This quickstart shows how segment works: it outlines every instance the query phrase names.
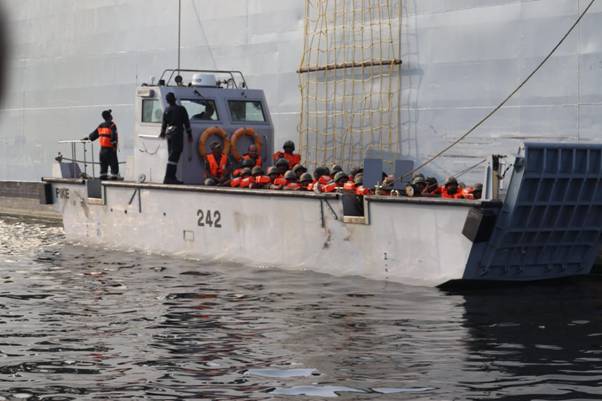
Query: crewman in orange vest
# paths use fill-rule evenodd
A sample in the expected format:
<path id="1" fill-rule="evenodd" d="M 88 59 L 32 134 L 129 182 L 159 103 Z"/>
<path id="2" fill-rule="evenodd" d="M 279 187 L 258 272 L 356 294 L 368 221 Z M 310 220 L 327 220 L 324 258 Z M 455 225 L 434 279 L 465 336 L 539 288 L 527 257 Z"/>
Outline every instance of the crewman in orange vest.
<path id="1" fill-rule="evenodd" d="M 301 189 L 304 190 L 311 191 L 313 188 L 313 178 L 311 174 L 307 172 L 306 172 L 301 175 L 299 181 L 301 185 Z"/>
<path id="2" fill-rule="evenodd" d="M 245 167 L 252 169 L 254 166 L 254 161 L 250 159 L 244 159 L 241 164 L 240 167 L 235 169 L 232 174 L 234 177 L 235 175 L 239 176 L 243 168 L 247 168 Z"/>
<path id="3" fill-rule="evenodd" d="M 281 175 L 284 175 L 289 169 L 290 164 L 286 158 L 281 158 L 277 160 L 276 160 L 274 164 L 274 165 L 278 170 Z"/>
<path id="4" fill-rule="evenodd" d="M 446 181 L 444 185 L 439 187 L 433 194 L 439 195 L 445 199 L 460 199 L 464 198 L 461 188 L 459 186 L 457 181 L 455 177 L 449 177 Z"/>
<path id="5" fill-rule="evenodd" d="M 275 152 L 272 156 L 274 162 L 281 158 L 287 159 L 291 167 L 301 163 L 301 156 L 294 153 L 295 146 L 293 141 L 288 140 L 284 143 L 283 148 L 284 152 L 280 151 Z"/>
<path id="6" fill-rule="evenodd" d="M 252 160 L 253 164 L 251 167 L 252 168 L 253 166 L 262 167 L 262 160 L 260 155 L 259 155 L 257 146 L 254 144 L 250 144 L 246 153 L 242 155 L 242 160 Z"/>
<path id="7" fill-rule="evenodd" d="M 109 109 L 102 112 L 102 117 L 104 120 L 93 132 L 82 139 L 93 141 L 99 138 L 100 150 L 100 179 L 104 180 L 109 178 L 107 174 L 110 165 L 111 174 L 110 178 L 115 180 L 120 179 L 119 174 L 119 166 L 117 156 L 118 137 L 117 128 L 113 121 L 112 110 Z"/>
<path id="8" fill-rule="evenodd" d="M 219 142 L 214 142 L 211 146 L 211 152 L 206 157 L 205 163 L 206 181 L 205 179 L 206 184 L 213 181 L 211 179 L 219 185 L 225 185 L 229 184 L 229 176 L 228 172 L 230 167 L 227 155 L 223 151 L 222 144 Z"/>
<path id="9" fill-rule="evenodd" d="M 246 167 L 242 169 L 241 174 L 241 181 L 239 187 L 242 188 L 249 188 L 251 184 L 254 180 L 254 178 L 252 175 L 252 171 L 250 168 Z"/>
<path id="10" fill-rule="evenodd" d="M 265 175 L 263 170 L 261 167 L 255 166 L 252 170 L 252 176 L 254 177 L 254 181 L 250 184 L 249 188 L 254 189 L 260 189 L 264 188 L 268 185 L 271 184 L 271 180 L 269 176 Z"/>
<path id="11" fill-rule="evenodd" d="M 301 184 L 297 181 L 299 181 L 297 175 L 291 170 L 290 170 L 285 173 L 284 178 L 286 181 L 286 185 L 284 185 L 283 189 L 286 190 L 296 191 L 301 189 Z"/>
<path id="12" fill-rule="evenodd" d="M 298 179 L 305 173 L 307 172 L 307 170 L 304 166 L 300 164 L 297 164 L 293 166 L 292 170 L 296 175 Z"/>

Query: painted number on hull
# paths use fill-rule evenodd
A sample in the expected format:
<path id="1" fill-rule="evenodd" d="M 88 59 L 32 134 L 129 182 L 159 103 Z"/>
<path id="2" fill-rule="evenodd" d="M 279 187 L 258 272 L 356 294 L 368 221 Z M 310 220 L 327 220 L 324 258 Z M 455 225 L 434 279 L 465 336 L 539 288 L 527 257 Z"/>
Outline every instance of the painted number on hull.
<path id="1" fill-rule="evenodd" d="M 222 228 L 221 221 L 221 212 L 217 210 L 212 211 L 210 210 L 204 211 L 200 209 L 197 212 L 198 221 L 198 226 L 203 227 L 207 226 L 213 228 Z"/>

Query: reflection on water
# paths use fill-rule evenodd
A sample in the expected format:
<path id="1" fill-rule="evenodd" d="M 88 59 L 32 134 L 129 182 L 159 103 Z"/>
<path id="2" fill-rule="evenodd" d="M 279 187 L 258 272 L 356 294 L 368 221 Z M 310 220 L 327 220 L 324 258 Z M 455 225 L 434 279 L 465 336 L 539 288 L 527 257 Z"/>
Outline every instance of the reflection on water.
<path id="1" fill-rule="evenodd" d="M 548 285 L 472 291 L 459 294 L 352 278 L 341 279 L 313 273 L 250 269 L 238 266 L 212 266 L 189 261 L 65 245 L 60 228 L 37 223 L 3 220 L 0 224 L 0 400 L 133 400 L 309 400 L 333 398 L 348 400 L 463 400 L 467 399 L 542 400 L 601 399 L 602 353 L 602 282 L 596 280 Z"/>

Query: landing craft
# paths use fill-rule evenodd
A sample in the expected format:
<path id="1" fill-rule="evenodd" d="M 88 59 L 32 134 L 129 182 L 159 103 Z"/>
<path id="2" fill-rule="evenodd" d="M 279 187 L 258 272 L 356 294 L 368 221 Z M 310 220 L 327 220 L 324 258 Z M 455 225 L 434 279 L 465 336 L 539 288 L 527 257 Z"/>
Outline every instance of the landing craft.
<path id="1" fill-rule="evenodd" d="M 201 259 L 206 262 L 232 262 L 258 268 L 272 267 L 294 270 L 310 270 L 340 276 L 352 275 L 407 284 L 437 286 L 456 280 L 475 281 L 527 281 L 589 275 L 602 241 L 602 145 L 539 143 L 525 143 L 516 155 L 493 155 L 486 160 L 482 200 L 465 200 L 355 194 L 238 189 L 202 186 L 205 170 L 201 157 L 213 140 L 233 141 L 232 151 L 241 153 L 252 140 L 259 144 L 265 167 L 274 149 L 274 128 L 264 91 L 249 88 L 242 73 L 235 71 L 182 70 L 179 55 L 177 68 L 165 71 L 157 83 L 153 82 L 137 87 L 135 106 L 135 154 L 128 168 L 129 174 L 125 182 L 95 180 L 94 151 L 86 141 L 69 141 L 72 155 L 57 157 L 53 177 L 45 178 L 44 203 L 53 204 L 62 215 L 68 240 L 91 245 L 130 249 Z M 362 40 L 352 46 L 380 50 L 365 60 L 363 52 L 342 52 L 336 46 L 323 49 L 319 43 L 337 43 L 337 27 L 326 31 L 335 41 L 312 40 L 324 33 L 322 27 L 312 34 L 306 24 L 304 56 L 299 71 L 302 96 L 299 133 L 308 160 L 364 164 L 364 185 L 375 187 L 384 170 L 393 168 L 397 177 L 402 177 L 427 164 L 469 135 L 508 101 L 551 57 L 596 0 L 590 2 L 561 41 L 505 100 L 456 141 L 418 166 L 400 156 L 398 81 L 402 62 L 395 44 L 401 35 L 380 23 L 380 47 Z M 167 157 L 165 141 L 159 138 L 161 117 L 167 92 L 173 92 L 192 117 L 193 146 L 186 148 L 177 168 L 184 185 L 162 185 Z M 365 27 L 344 23 L 353 38 Z M 390 150 L 394 159 L 386 159 L 383 150 Z M 393 21 L 398 13 L 392 12 L 384 21 Z M 374 144 L 379 144 L 379 152 L 369 152 Z M 207 138 L 206 132 L 222 133 Z M 306 20 L 313 20 L 310 8 Z M 402 187 L 390 193 L 398 195 Z"/>
<path id="2" fill-rule="evenodd" d="M 128 249 L 200 259 L 206 262 L 234 262 L 257 268 L 280 268 L 294 270 L 310 270 L 340 276 L 352 275 L 407 284 L 437 286 L 455 280 L 529 281 L 589 274 L 602 241 L 602 145 L 526 143 L 520 153 L 504 166 L 503 157 L 490 157 L 484 180 L 483 200 L 468 200 L 370 195 L 358 197 L 352 194 L 239 189 L 201 186 L 205 169 L 199 155 L 210 142 L 201 140 L 202 133 L 213 127 L 224 129 L 229 139 L 240 128 L 252 128 L 261 143 L 261 156 L 265 163 L 270 163 L 274 132 L 267 102 L 262 90 L 248 88 L 243 74 L 236 71 L 172 70 L 164 72 L 158 83 L 140 86 L 136 92 L 135 135 L 136 151 L 131 170 L 138 179 L 119 182 L 80 177 L 94 177 L 94 160 L 77 158 L 77 153 L 56 161 L 54 177 L 45 178 L 44 202 L 51 204 L 62 214 L 66 236 L 71 241 L 94 246 Z M 178 168 L 183 185 L 162 185 L 167 156 L 165 141 L 159 138 L 161 117 L 167 92 L 173 92 L 192 117 L 193 145 L 181 159 Z M 365 162 L 365 177 L 382 174 L 383 161 L 373 160 Z M 241 153 L 254 138 L 244 137 L 233 145 Z M 197 118 L 210 104 L 215 112 L 210 119 Z M 175 77 L 182 72 L 196 75 L 176 84 Z M 71 144 L 73 150 L 90 144 L 85 141 L 76 141 Z"/>

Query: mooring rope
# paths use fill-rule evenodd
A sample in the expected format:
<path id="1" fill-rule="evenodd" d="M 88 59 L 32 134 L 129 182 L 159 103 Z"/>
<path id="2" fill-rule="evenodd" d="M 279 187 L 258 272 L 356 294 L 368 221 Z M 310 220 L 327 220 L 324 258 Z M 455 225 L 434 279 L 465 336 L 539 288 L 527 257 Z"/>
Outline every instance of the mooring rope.
<path id="1" fill-rule="evenodd" d="M 429 159 L 400 178 L 402 180 L 409 176 L 411 176 L 444 154 L 471 134 L 497 112 L 534 76 L 546 63 L 572 32 L 596 1 L 597 0 L 592 0 L 569 29 L 560 40 L 548 54 L 526 78 L 521 82 L 519 86 L 515 89 L 497 106 L 465 133 L 449 145 L 430 158 Z"/>

